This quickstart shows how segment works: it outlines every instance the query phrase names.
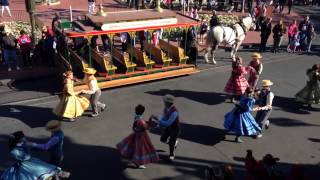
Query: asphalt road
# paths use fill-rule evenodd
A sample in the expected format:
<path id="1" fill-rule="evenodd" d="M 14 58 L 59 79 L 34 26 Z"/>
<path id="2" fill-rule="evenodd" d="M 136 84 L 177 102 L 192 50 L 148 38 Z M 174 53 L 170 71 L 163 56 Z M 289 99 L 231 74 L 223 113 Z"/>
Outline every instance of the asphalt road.
<path id="1" fill-rule="evenodd" d="M 319 62 L 319 54 L 305 55 L 282 53 L 278 54 L 264 53 L 264 69 L 261 79 L 271 79 L 274 83 L 272 89 L 276 96 L 274 100 L 274 110 L 270 118 L 271 128 L 263 133 L 263 137 L 257 140 L 248 137 L 242 138 L 245 142 L 241 144 L 233 143 L 234 135 L 228 135 L 224 139 L 223 120 L 224 115 L 234 107 L 231 103 L 226 102 L 226 96 L 223 89 L 231 71 L 229 59 L 222 57 L 230 57 L 224 52 L 220 50 L 217 56 L 218 66 L 200 64 L 201 72 L 194 75 L 103 91 L 102 100 L 108 105 L 108 109 L 96 118 L 88 117 L 89 111 L 75 123 L 63 122 L 63 129 L 66 135 L 65 144 L 65 157 L 63 168 L 72 173 L 70 180 L 107 180 L 120 180 L 124 179 L 151 180 L 203 179 L 203 169 L 207 165 L 231 164 L 238 179 L 244 179 L 244 164 L 243 159 L 247 149 L 252 149 L 257 159 L 261 159 L 266 153 L 270 153 L 280 158 L 280 165 L 284 172 L 289 171 L 291 165 L 298 163 L 303 165 L 308 176 L 315 180 L 320 178 L 320 136 L 319 132 L 320 124 L 319 118 L 320 112 L 320 105 L 316 105 L 312 110 L 302 107 L 293 100 L 294 94 L 304 87 L 307 78 L 305 74 L 306 69 Z M 176 160 L 172 163 L 162 160 L 154 164 L 147 165 L 147 169 L 141 170 L 136 169 L 124 159 L 121 158 L 116 150 L 115 145 L 130 133 L 134 115 L 134 106 L 140 103 L 147 107 L 145 114 L 146 119 L 152 114 L 158 115 L 162 111 L 163 105 L 161 98 L 165 94 L 171 94 L 176 96 L 176 105 L 179 110 L 182 121 L 182 132 L 179 145 L 176 151 Z M 42 99 L 25 101 L 0 106 L 0 172 L 12 164 L 6 144 L 6 135 L 17 130 L 23 130 L 30 140 L 43 143 L 50 135 L 42 128 L 48 121 L 56 118 L 52 113 L 52 109 L 58 104 L 58 97 L 50 96 Z M 168 147 L 159 141 L 159 130 L 153 130 L 149 134 L 162 159 L 165 159 L 168 153 Z M 33 151 L 33 155 L 48 161 L 48 152 Z M 244 50 L 238 53 L 245 59 L 245 65 L 249 62 L 251 52 Z M 315 44 L 315 50 L 319 52 L 319 39 Z"/>
<path id="2" fill-rule="evenodd" d="M 264 68 L 261 79 L 267 78 L 272 80 L 275 84 L 272 89 L 276 96 L 274 103 L 274 110 L 271 117 L 271 128 L 264 132 L 263 138 L 258 140 L 250 138 L 244 138 L 245 143 L 239 144 L 233 142 L 234 135 L 227 135 L 224 140 L 223 125 L 223 115 L 233 108 L 232 104 L 225 102 L 226 96 L 222 90 L 230 74 L 230 65 L 220 67 L 209 69 L 205 70 L 195 75 L 114 89 L 103 92 L 102 99 L 108 106 L 108 110 L 96 118 L 87 117 L 89 111 L 75 123 L 64 122 L 63 126 L 66 136 L 64 169 L 72 172 L 71 179 L 120 179 L 158 180 L 171 179 L 202 179 L 204 165 L 227 163 L 232 165 L 239 179 L 243 179 L 243 159 L 247 149 L 252 149 L 255 155 L 259 160 L 265 153 L 270 153 L 281 159 L 280 164 L 286 172 L 291 164 L 298 163 L 304 164 L 308 172 L 316 179 L 319 168 L 320 151 L 319 118 L 320 105 L 311 110 L 299 106 L 293 99 L 295 93 L 301 89 L 306 83 L 305 70 L 315 63 L 319 63 L 319 55 L 296 55 L 284 53 L 277 54 L 265 53 Z M 134 106 L 140 103 L 147 107 L 145 115 L 147 119 L 152 113 L 157 115 L 162 111 L 163 105 L 161 98 L 165 94 L 171 94 L 177 97 L 176 103 L 182 117 L 182 132 L 179 146 L 176 152 L 177 159 L 172 163 L 162 160 L 159 163 L 148 165 L 146 170 L 137 170 L 125 160 L 121 158 L 116 150 L 115 145 L 130 133 L 134 114 Z M 51 97 L 36 101 L 29 101 L 2 106 L 0 111 L 1 153 L 0 160 L 1 170 L 11 164 L 4 135 L 17 130 L 22 130 L 34 141 L 41 142 L 50 135 L 42 128 L 48 120 L 57 118 L 51 112 L 58 102 L 58 97 Z M 159 131 L 155 130 L 150 133 L 152 141 L 162 157 L 165 158 L 168 152 L 168 147 L 159 141 Z M 44 152 L 34 152 L 34 156 L 48 160 L 48 154 Z M 248 62 L 250 54 L 246 52 L 239 52 Z M 225 55 L 224 51 L 220 53 L 220 57 Z"/>

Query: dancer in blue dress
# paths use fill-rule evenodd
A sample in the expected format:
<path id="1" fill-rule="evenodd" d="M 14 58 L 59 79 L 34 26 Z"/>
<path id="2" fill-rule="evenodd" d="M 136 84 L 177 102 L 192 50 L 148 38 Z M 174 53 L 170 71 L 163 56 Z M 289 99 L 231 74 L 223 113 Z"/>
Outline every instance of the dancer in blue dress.
<path id="1" fill-rule="evenodd" d="M 29 148 L 25 139 L 25 137 L 22 131 L 20 131 L 13 133 L 13 137 L 9 138 L 9 146 L 10 152 L 13 157 L 16 161 L 12 166 L 6 169 L 0 178 L 0 180 L 44 180 L 53 177 L 57 177 L 59 172 L 60 172 L 60 168 L 56 166 L 48 164 L 38 159 L 31 157 Z"/>
<path id="2" fill-rule="evenodd" d="M 255 100 L 253 97 L 253 89 L 248 87 L 245 92 L 245 93 L 240 99 L 240 103 L 235 105 L 237 106 L 230 112 L 225 115 L 224 126 L 227 130 L 236 133 L 236 136 L 235 141 L 240 143 L 243 142 L 240 138 L 240 136 L 250 136 L 254 135 L 258 138 L 262 137 L 261 130 L 259 126 L 256 122 L 254 118 L 251 114 L 251 111 L 253 111 L 253 105 L 255 104 Z"/>

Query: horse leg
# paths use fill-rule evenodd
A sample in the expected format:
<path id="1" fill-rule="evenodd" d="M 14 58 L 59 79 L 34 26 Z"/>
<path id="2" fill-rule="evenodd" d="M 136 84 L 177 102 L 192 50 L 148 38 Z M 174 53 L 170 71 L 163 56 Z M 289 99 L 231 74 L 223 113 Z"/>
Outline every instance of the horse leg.
<path id="1" fill-rule="evenodd" d="M 238 49 L 239 48 L 241 43 L 236 43 L 232 45 L 231 58 L 234 62 L 235 61 L 235 57 Z"/>
<path id="2" fill-rule="evenodd" d="M 212 51 L 212 60 L 213 64 L 217 64 L 215 60 L 214 55 L 216 51 L 218 48 L 219 44 L 217 43 L 215 43 Z"/>
<path id="3" fill-rule="evenodd" d="M 209 51 L 210 53 L 212 48 L 209 47 L 211 46 L 207 47 L 205 51 L 204 58 L 207 64 L 208 62 L 209 64 L 209 60 L 208 57 Z"/>

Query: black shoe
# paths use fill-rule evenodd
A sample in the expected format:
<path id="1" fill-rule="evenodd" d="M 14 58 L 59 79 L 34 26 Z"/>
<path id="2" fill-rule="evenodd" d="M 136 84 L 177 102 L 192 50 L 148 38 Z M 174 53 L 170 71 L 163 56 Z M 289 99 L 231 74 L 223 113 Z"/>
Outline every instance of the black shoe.
<path id="1" fill-rule="evenodd" d="M 96 117 L 100 114 L 96 113 L 94 113 L 89 116 L 93 117 Z"/>

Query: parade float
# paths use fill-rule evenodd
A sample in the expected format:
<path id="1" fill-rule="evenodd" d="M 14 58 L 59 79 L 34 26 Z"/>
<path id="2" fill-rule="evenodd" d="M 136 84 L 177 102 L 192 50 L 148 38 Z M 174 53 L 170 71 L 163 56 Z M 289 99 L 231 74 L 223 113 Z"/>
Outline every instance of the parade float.
<path id="1" fill-rule="evenodd" d="M 186 54 L 186 37 L 184 42 L 177 43 L 175 34 L 188 30 L 190 26 L 195 26 L 200 25 L 198 21 L 178 13 L 168 10 L 157 11 L 152 9 L 105 13 L 100 6 L 100 11 L 95 15 L 87 14 L 72 21 L 64 20 L 60 22 L 60 31 L 62 35 L 73 41 L 84 38 L 91 42 L 91 39 L 104 36 L 110 39 L 108 43 L 111 47 L 107 53 L 99 51 L 89 45 L 89 50 L 86 58 L 78 54 L 74 47 L 67 46 L 68 53 L 63 53 L 59 55 L 69 66 L 75 74 L 81 76 L 82 71 L 87 67 L 95 68 L 97 71 L 96 75 L 101 88 L 111 88 L 126 85 L 162 79 L 187 75 L 198 72 L 194 64 L 189 64 L 189 58 Z M 132 42 L 140 31 L 144 31 L 147 35 L 146 39 L 143 43 L 144 47 L 143 51 L 131 42 L 126 52 L 122 52 L 120 48 L 115 45 L 119 37 L 119 33 L 128 33 Z M 164 38 L 159 40 L 157 45 L 153 45 L 151 35 L 156 31 L 162 29 Z M 81 85 L 75 88 L 87 88 Z"/>

